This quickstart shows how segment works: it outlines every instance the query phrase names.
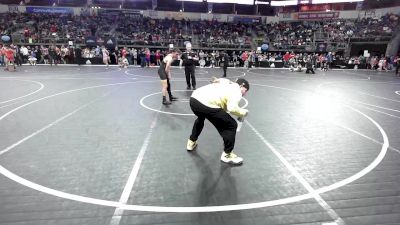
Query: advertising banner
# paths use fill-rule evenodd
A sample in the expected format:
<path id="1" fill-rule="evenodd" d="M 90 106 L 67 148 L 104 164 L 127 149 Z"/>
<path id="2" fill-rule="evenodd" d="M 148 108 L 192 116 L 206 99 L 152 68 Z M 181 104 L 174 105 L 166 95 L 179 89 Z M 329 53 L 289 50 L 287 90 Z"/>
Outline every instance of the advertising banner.
<path id="1" fill-rule="evenodd" d="M 49 7 L 26 7 L 26 12 L 29 13 L 42 13 L 59 14 L 73 14 L 74 12 L 73 8 L 69 8 Z"/>
<path id="2" fill-rule="evenodd" d="M 316 19 L 314 20 L 327 19 L 334 19 L 339 17 L 339 12 L 317 12 L 313 13 L 309 12 L 311 13 L 298 13 L 297 16 L 299 20 L 309 20 Z"/>
<path id="3" fill-rule="evenodd" d="M 248 23 L 254 23 L 261 22 L 261 17 L 252 17 L 238 16 L 234 16 L 233 22 Z"/>
<path id="4" fill-rule="evenodd" d="M 123 14 L 123 15 L 134 16 L 139 16 L 143 13 L 139 10 L 133 10 L 115 9 L 99 9 L 98 12 L 99 15 L 104 16 L 117 16 Z"/>
<path id="5" fill-rule="evenodd" d="M 86 36 L 85 41 L 86 46 L 95 47 L 97 44 L 96 38 L 94 37 L 87 37 Z"/>

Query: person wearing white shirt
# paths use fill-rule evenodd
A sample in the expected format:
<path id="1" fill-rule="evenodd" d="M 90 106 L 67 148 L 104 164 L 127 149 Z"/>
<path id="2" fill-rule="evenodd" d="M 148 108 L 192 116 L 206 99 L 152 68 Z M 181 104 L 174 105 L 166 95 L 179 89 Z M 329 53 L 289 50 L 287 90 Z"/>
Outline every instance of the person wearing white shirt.
<path id="1" fill-rule="evenodd" d="M 197 117 L 194 123 L 191 135 L 187 143 L 187 150 L 192 151 L 196 148 L 198 138 L 203 129 L 205 119 L 209 120 L 216 128 L 224 141 L 224 150 L 220 158 L 222 162 L 235 165 L 242 164 L 243 159 L 235 154 L 233 152 L 238 124 L 234 118 L 230 114 L 238 117 L 241 122 L 248 114 L 248 110 L 243 108 L 239 107 L 239 102 L 249 89 L 249 84 L 247 80 L 240 78 L 235 82 L 231 82 L 230 80 L 223 78 L 212 80 L 212 83 L 199 88 L 192 93 L 190 100 L 190 106 L 193 112 Z"/>

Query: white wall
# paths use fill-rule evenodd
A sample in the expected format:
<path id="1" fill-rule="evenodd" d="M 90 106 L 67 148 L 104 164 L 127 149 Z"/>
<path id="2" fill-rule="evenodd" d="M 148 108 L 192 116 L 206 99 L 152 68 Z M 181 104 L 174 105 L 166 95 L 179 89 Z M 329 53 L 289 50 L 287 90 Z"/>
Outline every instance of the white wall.
<path id="1" fill-rule="evenodd" d="M 364 11 L 356 10 L 350 10 L 348 11 L 340 11 L 339 18 L 344 19 L 356 19 L 360 17 L 360 13 Z"/>
<path id="2" fill-rule="evenodd" d="M 25 6 L 14 5 L 10 5 L 0 4 L 0 13 L 13 12 L 25 12 L 26 10 Z"/>
<path id="3" fill-rule="evenodd" d="M 267 16 L 266 19 L 266 23 L 270 24 L 271 23 L 276 23 L 280 21 L 282 19 L 278 16 Z"/>
<path id="4" fill-rule="evenodd" d="M 0 4 L 0 13 L 5 13 L 9 11 L 9 9 L 8 5 L 6 5 Z"/>
<path id="5" fill-rule="evenodd" d="M 74 15 L 80 15 L 81 13 L 81 8 L 75 7 L 73 8 L 74 12 Z"/>

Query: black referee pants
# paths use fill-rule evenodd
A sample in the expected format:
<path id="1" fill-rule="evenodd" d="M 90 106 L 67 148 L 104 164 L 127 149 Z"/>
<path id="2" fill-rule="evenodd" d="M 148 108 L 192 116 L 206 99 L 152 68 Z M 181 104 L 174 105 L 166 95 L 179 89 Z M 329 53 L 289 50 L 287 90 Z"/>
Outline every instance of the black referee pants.
<path id="1" fill-rule="evenodd" d="M 211 108 L 204 105 L 194 98 L 190 98 L 190 106 L 193 112 L 197 117 L 194 123 L 191 135 L 189 139 L 196 142 L 203 129 L 205 119 L 209 120 L 216 128 L 223 139 L 224 143 L 224 153 L 230 153 L 234 148 L 237 125 L 236 120 L 232 118 L 229 114 L 222 109 L 218 108 Z"/>
<path id="2" fill-rule="evenodd" d="M 196 84 L 195 71 L 195 67 L 193 66 L 185 66 L 185 73 L 187 85 L 187 87 L 191 87 L 196 88 Z"/>
<path id="3" fill-rule="evenodd" d="M 227 66 L 223 66 L 223 77 L 226 77 L 227 75 Z"/>

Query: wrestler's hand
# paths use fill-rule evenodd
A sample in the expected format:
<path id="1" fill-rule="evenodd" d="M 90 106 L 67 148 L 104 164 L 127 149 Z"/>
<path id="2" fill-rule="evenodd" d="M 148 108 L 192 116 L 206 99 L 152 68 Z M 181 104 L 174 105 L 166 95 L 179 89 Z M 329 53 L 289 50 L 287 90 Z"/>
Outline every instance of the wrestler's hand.
<path id="1" fill-rule="evenodd" d="M 238 120 L 241 122 L 243 122 L 246 116 L 247 117 L 248 116 L 248 112 L 249 112 L 246 108 L 245 110 L 244 108 L 245 112 L 242 116 L 238 117 Z"/>
<path id="2" fill-rule="evenodd" d="M 216 77 L 212 77 L 210 81 L 210 83 L 218 83 L 219 81 L 220 80 Z"/>

